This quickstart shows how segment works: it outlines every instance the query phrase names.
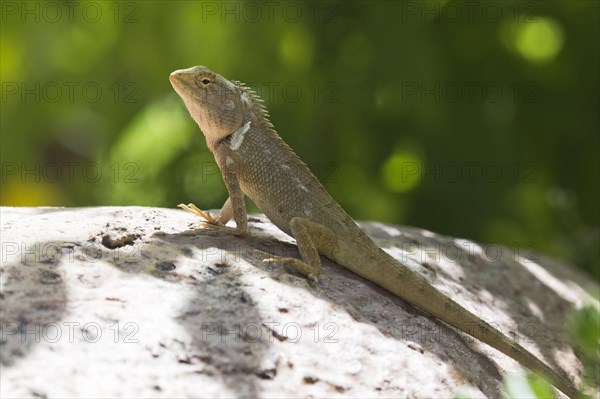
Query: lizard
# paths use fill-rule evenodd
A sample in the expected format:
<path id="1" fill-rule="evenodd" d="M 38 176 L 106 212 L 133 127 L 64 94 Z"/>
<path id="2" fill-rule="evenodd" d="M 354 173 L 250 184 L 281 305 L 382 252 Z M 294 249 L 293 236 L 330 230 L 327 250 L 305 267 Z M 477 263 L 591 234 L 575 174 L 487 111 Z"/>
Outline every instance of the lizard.
<path id="1" fill-rule="evenodd" d="M 197 66 L 186 69 L 175 70 L 168 79 L 202 132 L 219 168 L 229 196 L 216 218 L 192 204 L 178 206 L 201 217 L 210 224 L 223 226 L 233 218 L 236 225 L 231 231 L 238 236 L 249 233 L 245 197 L 249 197 L 274 225 L 296 240 L 301 259 L 274 256 L 264 261 L 283 261 L 305 276 L 314 284 L 320 272 L 322 255 L 381 287 L 428 314 L 500 351 L 546 379 L 570 398 L 575 398 L 577 390 L 571 383 L 519 344 L 435 288 L 424 278 L 388 254 L 371 239 L 331 196 L 305 164 L 275 131 L 263 101 L 253 90 L 241 82 L 227 79 L 203 66 Z"/>

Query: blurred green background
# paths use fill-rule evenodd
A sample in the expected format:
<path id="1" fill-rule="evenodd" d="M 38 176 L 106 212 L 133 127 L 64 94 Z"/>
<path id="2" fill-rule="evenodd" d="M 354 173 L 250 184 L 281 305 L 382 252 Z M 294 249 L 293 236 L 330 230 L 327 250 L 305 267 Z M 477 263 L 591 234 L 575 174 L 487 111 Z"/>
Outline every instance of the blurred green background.
<path id="1" fill-rule="evenodd" d="M 221 207 L 227 193 L 202 135 L 169 84 L 168 76 L 173 70 L 203 64 L 229 78 L 248 82 L 265 100 L 276 129 L 325 184 L 335 198 L 357 219 L 412 225 L 449 235 L 515 247 L 524 255 L 546 253 L 566 260 L 598 278 L 599 268 L 599 16 L 599 1 L 401 2 L 215 2 L 211 1 L 75 2 L 1 2 L 1 108 L 2 206 L 42 206 L 142 205 L 168 207 L 190 201 L 205 209 Z"/>

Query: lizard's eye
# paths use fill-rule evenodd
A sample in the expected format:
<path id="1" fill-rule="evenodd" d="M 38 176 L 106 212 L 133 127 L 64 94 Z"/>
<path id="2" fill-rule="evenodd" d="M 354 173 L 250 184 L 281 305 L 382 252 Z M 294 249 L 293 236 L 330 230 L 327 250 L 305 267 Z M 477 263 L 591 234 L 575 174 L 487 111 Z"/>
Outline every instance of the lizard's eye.
<path id="1" fill-rule="evenodd" d="M 209 79 L 205 78 L 200 81 L 205 85 L 207 85 L 212 82 Z"/>

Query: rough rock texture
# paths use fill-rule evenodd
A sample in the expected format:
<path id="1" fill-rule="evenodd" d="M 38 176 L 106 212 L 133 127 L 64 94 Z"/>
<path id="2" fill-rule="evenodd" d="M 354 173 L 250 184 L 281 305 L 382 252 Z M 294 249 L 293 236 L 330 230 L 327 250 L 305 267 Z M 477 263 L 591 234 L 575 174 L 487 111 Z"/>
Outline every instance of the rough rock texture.
<path id="1" fill-rule="evenodd" d="M 243 238 L 223 234 L 202 225 L 196 217 L 180 210 L 136 207 L 66 208 L 6 208 L 1 208 L 2 242 L 0 337 L 1 374 L 0 397 L 378 397 L 448 398 L 461 386 L 474 397 L 501 397 L 501 377 L 524 371 L 517 363 L 491 348 L 440 323 L 383 290 L 327 260 L 318 285 L 312 288 L 306 280 L 281 265 L 262 263 L 269 254 L 299 256 L 292 240 L 259 215 L 251 217 L 251 236 Z M 532 248 L 521 248 L 521 256 L 499 246 L 482 247 L 469 241 L 441 236 L 424 230 L 373 223 L 361 224 L 383 248 L 431 281 L 439 289 L 519 341 L 547 362 L 578 382 L 582 367 L 564 337 L 564 322 L 569 311 L 589 300 L 583 288 L 586 278 L 550 259 L 529 260 L 524 257 Z"/>

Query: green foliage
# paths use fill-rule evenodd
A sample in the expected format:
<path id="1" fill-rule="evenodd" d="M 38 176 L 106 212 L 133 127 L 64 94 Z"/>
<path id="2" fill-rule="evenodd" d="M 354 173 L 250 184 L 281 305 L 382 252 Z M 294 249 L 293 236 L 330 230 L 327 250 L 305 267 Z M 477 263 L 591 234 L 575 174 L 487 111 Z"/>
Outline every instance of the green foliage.
<path id="1" fill-rule="evenodd" d="M 227 77 L 248 82 L 264 97 L 276 128 L 355 218 L 413 225 L 456 236 L 534 250 L 560 257 L 598 277 L 599 204 L 599 69 L 598 1 L 530 2 L 434 2 L 106 2 L 84 1 L 80 2 L 2 2 L 1 53 L 2 106 L 1 111 L 2 205 L 148 205 L 174 207 L 179 202 L 194 202 L 203 208 L 220 207 L 226 196 L 202 137 L 170 86 L 167 75 L 175 69 L 203 64 Z"/>
<path id="2" fill-rule="evenodd" d="M 505 378 L 504 385 L 507 396 L 510 399 L 526 398 L 539 399 L 551 399 L 555 398 L 552 386 L 540 377 L 534 374 L 529 374 L 526 376 L 513 376 Z"/>
<path id="3" fill-rule="evenodd" d="M 584 368 L 584 383 L 593 389 L 597 390 L 600 386 L 600 312 L 597 307 L 589 305 L 571 314 L 569 322 L 570 331 L 573 342 L 579 350 L 579 355 L 582 360 Z"/>
<path id="4" fill-rule="evenodd" d="M 505 393 L 507 399 L 554 399 L 555 397 L 552 386 L 542 378 L 534 374 L 527 374 L 529 375 L 517 376 L 510 376 L 505 378 L 503 382 Z M 472 397 L 464 390 L 458 390 L 453 399 L 472 399 Z"/>

